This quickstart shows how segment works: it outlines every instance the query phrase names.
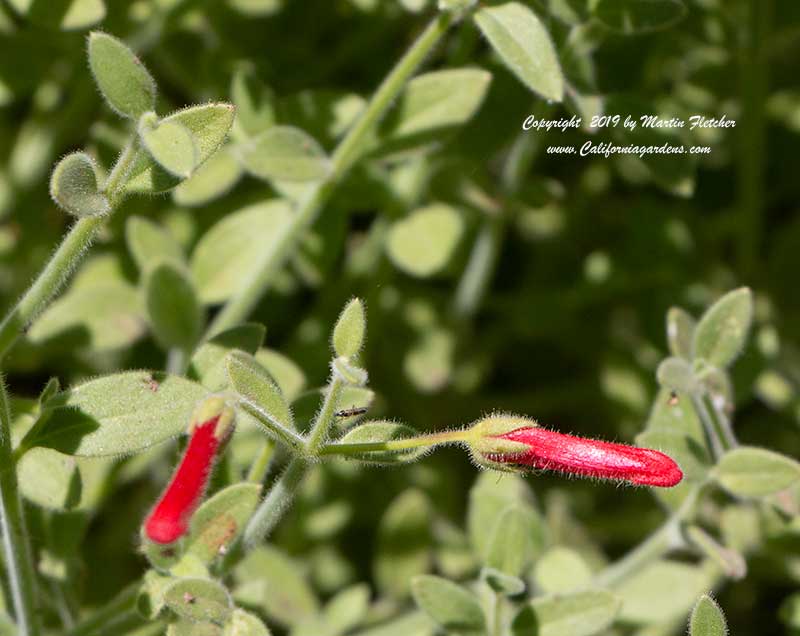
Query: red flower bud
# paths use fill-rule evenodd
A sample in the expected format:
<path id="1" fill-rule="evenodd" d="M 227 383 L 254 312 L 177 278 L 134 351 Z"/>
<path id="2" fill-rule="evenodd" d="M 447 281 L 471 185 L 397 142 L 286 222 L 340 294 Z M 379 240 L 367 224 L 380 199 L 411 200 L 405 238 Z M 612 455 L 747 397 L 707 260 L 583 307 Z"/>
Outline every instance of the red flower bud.
<path id="1" fill-rule="evenodd" d="M 673 487 L 681 481 L 683 474 L 675 461 L 665 454 L 655 450 L 573 436 L 548 430 L 528 423 L 525 419 L 505 416 L 495 416 L 480 423 L 473 429 L 479 436 L 471 444 L 473 455 L 478 462 L 488 466 L 507 470 L 520 467 L 558 471 L 569 474 L 605 479 L 624 481 L 634 484 L 662 487 Z"/>
<path id="2" fill-rule="evenodd" d="M 145 535 L 150 541 L 160 544 L 168 544 L 177 540 L 187 532 L 191 517 L 201 501 L 208 484 L 217 452 L 232 429 L 233 414 L 220 398 L 212 398 L 202 403 L 193 416 L 189 430 L 191 437 L 180 463 L 171 481 L 144 524 Z"/>

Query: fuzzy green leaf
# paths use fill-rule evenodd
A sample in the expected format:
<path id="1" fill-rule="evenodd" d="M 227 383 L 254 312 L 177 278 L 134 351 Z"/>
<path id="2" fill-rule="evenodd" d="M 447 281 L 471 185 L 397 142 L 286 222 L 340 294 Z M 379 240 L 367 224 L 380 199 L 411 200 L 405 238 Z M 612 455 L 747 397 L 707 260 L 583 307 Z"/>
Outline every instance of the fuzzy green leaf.
<path id="1" fill-rule="evenodd" d="M 549 100 L 560 102 L 563 97 L 563 77 L 556 53 L 549 34 L 535 13 L 525 6 L 517 2 L 509 2 L 499 5 L 482 8 L 473 15 L 476 24 L 503 61 L 516 76 L 529 88 Z"/>
<path id="2" fill-rule="evenodd" d="M 485 628 L 485 616 L 478 600 L 472 593 L 460 586 L 441 577 L 430 575 L 421 575 L 413 578 L 411 582 L 412 595 L 417 605 L 445 630 L 462 634 L 481 634 Z"/>
<path id="3" fill-rule="evenodd" d="M 667 389 L 684 393 L 690 393 L 695 390 L 696 384 L 691 365 L 685 359 L 677 357 L 670 357 L 665 359 L 659 364 L 656 375 L 658 381 L 661 386 Z"/>
<path id="4" fill-rule="evenodd" d="M 263 325 L 252 323 L 248 323 L 231 328 L 216 335 L 210 340 L 200 346 L 191 359 L 189 369 L 189 377 L 196 380 L 213 391 L 219 391 L 228 386 L 228 382 L 225 356 L 233 350 L 237 349 L 254 355 L 263 341 L 266 331 Z"/>
<path id="5" fill-rule="evenodd" d="M 106 214 L 110 211 L 110 204 L 106 196 L 99 191 L 95 161 L 87 154 L 80 152 L 76 152 L 66 156 L 60 160 L 53 171 L 50 181 L 50 194 L 54 202 L 63 210 L 77 217 L 100 216 Z"/>
<path id="6" fill-rule="evenodd" d="M 259 421 L 266 427 L 265 420 L 283 428 L 290 429 L 294 428 L 294 419 L 290 408 L 277 385 L 267 371 L 257 362 L 253 356 L 242 351 L 233 351 L 226 356 L 226 367 L 231 386 L 238 394 L 243 403 L 260 416 Z"/>
<path id="7" fill-rule="evenodd" d="M 189 177 L 199 162 L 199 148 L 192 134 L 186 126 L 176 120 L 166 120 L 159 122 L 154 113 L 147 113 L 139 119 L 138 133 L 143 145 L 155 162 L 169 173 L 182 179 Z"/>
<path id="8" fill-rule="evenodd" d="M 594 15 L 604 24 L 610 28 L 628 35 L 648 32 L 667 28 L 683 18 L 687 11 L 685 6 L 681 0 L 598 0 L 594 7 Z"/>
<path id="9" fill-rule="evenodd" d="M 695 606 L 690 617 L 689 630 L 689 636 L 726 636 L 728 632 L 724 615 L 716 602 L 709 595 L 703 595 Z"/>
<path id="10" fill-rule="evenodd" d="M 323 178 L 329 171 L 329 162 L 324 150 L 315 139 L 300 129 L 288 126 L 274 126 L 263 132 L 242 148 L 242 159 L 245 167 L 251 174 L 262 179 L 295 182 L 317 181 Z"/>
<path id="11" fill-rule="evenodd" d="M 203 312 L 191 281 L 183 270 L 168 262 L 162 262 L 149 272 L 145 281 L 145 294 L 148 315 L 155 339 L 166 349 L 175 347 L 187 352 L 191 351 L 200 338 L 203 326 Z"/>
<path id="12" fill-rule="evenodd" d="M 173 198 L 179 205 L 189 207 L 198 207 L 206 204 L 228 193 L 240 179 L 243 173 L 243 169 L 235 158 L 229 146 L 225 146 L 206 160 L 202 165 L 198 167 L 190 177 L 179 184 L 173 191 Z"/>
<path id="13" fill-rule="evenodd" d="M 526 588 L 525 581 L 518 577 L 506 574 L 494 568 L 484 567 L 481 571 L 481 577 L 495 592 L 509 596 L 516 596 L 522 593 Z"/>
<path id="14" fill-rule="evenodd" d="M 53 448 L 67 454 L 81 456 L 104 456 L 136 453 L 175 436 L 186 430 L 191 415 L 198 401 L 208 393 L 204 387 L 177 376 L 166 376 L 143 371 L 134 371 L 105 376 L 74 387 L 57 397 L 55 401 L 58 405 L 45 426 L 33 441 L 35 445 Z"/>
<path id="15" fill-rule="evenodd" d="M 561 546 L 557 546 L 545 552 L 537 562 L 534 573 L 534 578 L 537 584 L 545 593 L 554 594 L 566 594 L 587 586 L 591 579 L 592 573 L 589 567 L 579 553 L 573 549 Z"/>
<path id="16" fill-rule="evenodd" d="M 198 153 L 195 167 L 200 166 L 218 150 L 224 141 L 232 125 L 234 117 L 234 107 L 226 103 L 210 103 L 190 107 L 180 110 L 161 120 L 160 125 L 175 123 L 181 124 L 189 131 L 197 147 Z M 146 151 L 141 151 L 132 167 L 126 190 L 145 193 L 157 193 L 170 190 L 180 183 L 181 179 L 169 173 L 159 166 Z"/>
<path id="17" fill-rule="evenodd" d="M 201 506 L 193 515 L 189 532 L 185 542 L 185 553 L 196 555 L 203 563 L 209 563 L 222 554 L 237 538 L 259 502 L 261 487 L 256 484 L 240 483 L 228 487 L 218 492 Z"/>
<path id="18" fill-rule="evenodd" d="M 209 579 L 193 578 L 183 578 L 178 580 L 167 588 L 164 594 L 164 605 L 179 617 L 192 622 L 208 622 L 220 625 L 224 625 L 232 613 L 232 603 L 227 591 L 222 585 Z"/>
<path id="19" fill-rule="evenodd" d="M 223 636 L 270 636 L 270 631 L 258 617 L 253 614 L 240 609 L 235 609 L 224 630 Z"/>
<path id="20" fill-rule="evenodd" d="M 485 565 L 512 576 L 521 576 L 532 560 L 535 548 L 533 543 L 534 537 L 534 521 L 530 512 L 521 506 L 511 505 L 502 512 L 493 525 L 494 529 L 488 544 Z"/>
<path id="21" fill-rule="evenodd" d="M 153 221 L 139 216 L 130 216 L 126 222 L 125 231 L 126 242 L 130 253 L 137 265 L 140 272 L 145 273 L 163 261 L 167 261 L 174 264 L 182 264 L 185 260 L 180 246 L 170 233 Z"/>
<path id="22" fill-rule="evenodd" d="M 363 345 L 366 328 L 366 319 L 364 305 L 360 299 L 354 298 L 347 305 L 341 313 L 334 328 L 332 338 L 333 348 L 337 356 L 350 357 L 357 355 Z"/>
<path id="23" fill-rule="evenodd" d="M 42 507 L 57 510 L 70 510 L 80 503 L 82 491 L 82 478 L 75 458 L 48 448 L 33 448 L 24 454 L 17 465 L 17 473 L 21 491 L 26 499 Z"/>
<path id="24" fill-rule="evenodd" d="M 190 268 L 201 298 L 206 304 L 224 301 L 238 293 L 248 282 L 248 274 L 258 270 L 260 265 L 280 246 L 282 234 L 291 220 L 291 212 L 288 204 L 281 200 L 271 200 L 243 208 L 226 216 L 203 235 L 192 254 Z"/>
<path id="25" fill-rule="evenodd" d="M 396 266 L 412 276 L 423 277 L 431 276 L 439 272 L 448 264 L 463 233 L 463 221 L 457 210 L 444 204 L 434 204 L 414 211 L 406 218 L 395 223 L 390 230 L 387 241 L 387 249 L 389 257 Z"/>
<path id="26" fill-rule="evenodd" d="M 255 353 L 256 361 L 263 366 L 275 381 L 287 401 L 291 403 L 301 394 L 306 385 L 306 378 L 302 369 L 291 359 L 279 352 L 274 350 L 262 348 Z"/>
<path id="27" fill-rule="evenodd" d="M 340 636 L 349 632 L 363 621 L 369 609 L 369 600 L 370 594 L 369 587 L 364 584 L 356 584 L 340 592 L 327 603 L 319 615 L 308 618 L 292 630 L 291 636 Z"/>
<path id="28" fill-rule="evenodd" d="M 230 92 L 232 101 L 236 108 L 236 123 L 247 136 L 254 136 L 264 131 L 275 124 L 276 118 L 273 92 L 259 81 L 252 69 L 238 69 L 232 78 Z"/>
<path id="29" fill-rule="evenodd" d="M 89 65 L 99 89 L 112 109 L 124 117 L 137 119 L 143 114 L 154 109 L 156 94 L 156 84 L 150 74 L 135 54 L 126 45 L 116 38 L 103 32 L 93 32 L 89 35 L 88 46 Z"/>
<path id="30" fill-rule="evenodd" d="M 728 293 L 710 307 L 702 317 L 698 324 L 694 334 L 693 345 L 694 358 L 703 360 L 712 366 L 724 369 L 733 362 L 745 345 L 753 315 L 753 303 L 752 294 L 749 288 L 741 288 Z"/>
<path id="31" fill-rule="evenodd" d="M 785 489 L 800 481 L 800 463 L 789 457 L 766 449 L 751 447 L 740 447 L 726 453 L 719 462 L 714 471 L 716 479 L 723 487 L 734 495 L 746 497 L 756 497 L 769 495 Z"/>
<path id="32" fill-rule="evenodd" d="M 268 617 L 284 626 L 291 626 L 318 612 L 318 602 L 308 583 L 302 575 L 300 566 L 278 549 L 268 546 L 262 546 L 249 553 L 235 568 L 233 574 L 236 585 L 234 589 L 234 597 L 238 604 L 248 607 L 261 609 Z"/>
<path id="33" fill-rule="evenodd" d="M 677 307 L 671 307 L 667 314 L 666 324 L 667 338 L 671 355 L 691 361 L 693 356 L 692 345 L 696 324 L 695 320 L 692 316 L 682 309 Z"/>
<path id="34" fill-rule="evenodd" d="M 589 590 L 568 596 L 560 596 L 539 598 L 530 602 L 521 609 L 514 619 L 512 625 L 512 636 L 525 636 L 534 633 L 538 636 L 588 636 L 601 632 L 612 624 L 620 608 L 620 601 L 614 594 L 605 590 Z"/>
<path id="35" fill-rule="evenodd" d="M 389 421 L 376 420 L 367 422 L 354 428 L 341 438 L 337 443 L 348 444 L 380 443 L 412 437 L 416 435 L 417 431 L 405 425 Z M 348 454 L 348 459 L 355 459 L 378 464 L 391 464 L 413 462 L 424 454 L 428 449 L 424 448 L 413 448 L 395 451 L 386 451 L 366 452 L 354 455 Z"/>

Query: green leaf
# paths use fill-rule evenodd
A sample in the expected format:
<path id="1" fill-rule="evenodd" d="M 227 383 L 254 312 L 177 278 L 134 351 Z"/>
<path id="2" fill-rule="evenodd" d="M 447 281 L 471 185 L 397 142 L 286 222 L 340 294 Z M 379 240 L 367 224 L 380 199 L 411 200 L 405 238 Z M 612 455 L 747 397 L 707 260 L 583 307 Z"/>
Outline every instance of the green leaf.
<path id="1" fill-rule="evenodd" d="M 402 598 L 410 594 L 409 581 L 416 575 L 428 572 L 431 565 L 431 531 L 430 518 L 432 513 L 429 500 L 420 490 L 408 489 L 395 498 L 388 506 L 380 522 L 377 540 L 377 554 L 373 562 L 374 575 L 377 586 L 385 594 L 394 598 Z"/>
<path id="2" fill-rule="evenodd" d="M 259 502 L 261 489 L 259 484 L 239 483 L 228 487 L 218 492 L 201 506 L 193 515 L 188 536 L 185 541 L 185 553 L 194 555 L 205 563 L 210 563 L 224 552 L 240 534 Z"/>
<path id="3" fill-rule="evenodd" d="M 692 343 L 696 326 L 696 322 L 692 316 L 682 309 L 677 307 L 671 307 L 667 314 L 666 324 L 667 338 L 670 351 L 672 355 L 691 361 L 693 357 Z"/>
<path id="4" fill-rule="evenodd" d="M 535 548 L 533 541 L 535 535 L 534 520 L 530 511 L 519 505 L 513 504 L 502 512 L 493 525 L 494 529 L 488 544 L 485 565 L 512 576 L 520 577 L 529 565 L 533 557 Z"/>
<path id="5" fill-rule="evenodd" d="M 549 34 L 536 15 L 528 8 L 517 2 L 508 2 L 500 5 L 482 8 L 473 15 L 476 24 L 503 61 L 516 76 L 529 88 L 549 100 L 560 102 L 563 97 L 563 77 L 556 53 Z"/>
<path id="6" fill-rule="evenodd" d="M 235 567 L 233 575 L 237 585 L 234 590 L 234 597 L 238 603 L 245 606 L 262 610 L 268 617 L 284 626 L 291 626 L 318 612 L 318 603 L 307 581 L 302 575 L 300 566 L 282 552 L 272 546 L 262 546 L 252 551 Z"/>
<path id="7" fill-rule="evenodd" d="M 167 627 L 166 636 L 223 636 L 223 627 L 215 623 L 204 621 L 194 621 L 186 619 L 180 619 L 171 623 Z"/>
<path id="8" fill-rule="evenodd" d="M 103 20 L 106 16 L 106 8 L 103 0 L 62 0 L 57 10 L 53 10 L 51 2 L 36 2 L 36 0 L 9 0 L 9 4 L 19 13 L 25 16 L 35 24 L 67 31 L 85 29 Z"/>
<path id="9" fill-rule="evenodd" d="M 594 7 L 594 15 L 604 24 L 610 28 L 628 35 L 648 32 L 667 28 L 683 18 L 687 12 L 686 8 L 681 0 L 598 0 Z"/>
<path id="10" fill-rule="evenodd" d="M 769 495 L 785 489 L 800 481 L 800 463 L 790 457 L 765 449 L 753 447 L 740 447 L 726 453 L 721 459 L 714 470 L 715 478 L 723 487 L 734 495 L 746 497 L 757 497 Z"/>
<path id="11" fill-rule="evenodd" d="M 106 196 L 99 191 L 96 164 L 90 156 L 82 152 L 76 152 L 66 156 L 60 160 L 53 171 L 50 181 L 50 195 L 55 203 L 63 210 L 79 218 L 93 216 L 100 216 L 106 214 L 110 211 L 110 204 Z"/>
<path id="12" fill-rule="evenodd" d="M 208 622 L 223 626 L 232 614 L 232 603 L 227 591 L 222 585 L 212 580 L 199 578 L 184 578 L 178 580 L 168 587 L 164 593 L 164 605 L 180 618 L 193 622 Z"/>
<path id="13" fill-rule="evenodd" d="M 749 288 L 740 288 L 725 295 L 706 311 L 697 325 L 693 341 L 694 358 L 704 360 L 712 366 L 723 369 L 730 365 L 744 347 L 753 316 L 753 303 L 752 294 Z"/>
<path id="14" fill-rule="evenodd" d="M 354 428 L 341 438 L 336 443 L 348 444 L 378 443 L 407 438 L 417 436 L 417 431 L 405 425 L 389 421 L 376 420 L 367 422 Z M 414 461 L 425 454 L 428 449 L 423 447 L 392 451 L 365 452 L 360 454 L 348 454 L 347 458 L 378 464 L 386 464 L 405 463 Z"/>
<path id="15" fill-rule="evenodd" d="M 301 368 L 292 360 L 278 351 L 262 348 L 255 353 L 256 361 L 263 366 L 276 382 L 286 400 L 291 403 L 302 393 L 306 385 L 306 377 Z"/>
<path id="16" fill-rule="evenodd" d="M 233 154 L 229 146 L 225 146 L 206 160 L 202 165 L 198 167 L 190 177 L 179 184 L 173 191 L 173 198 L 178 205 L 189 207 L 197 207 L 202 206 L 228 193 L 238 182 L 243 174 L 243 170 Z"/>
<path id="17" fill-rule="evenodd" d="M 291 632 L 291 636 L 341 636 L 361 624 L 367 614 L 369 607 L 370 590 L 366 584 L 357 584 L 345 589 L 332 598 L 326 605 L 318 616 L 310 617 L 295 627 Z"/>
<path id="18" fill-rule="evenodd" d="M 408 217 L 393 224 L 387 237 L 387 250 L 389 257 L 396 266 L 408 274 L 418 277 L 429 277 L 441 271 L 450 261 L 463 233 L 463 222 L 460 214 L 456 209 L 444 204 L 435 204 L 413 211 Z"/>
<path id="19" fill-rule="evenodd" d="M 190 107 L 180 110 L 161 120 L 160 125 L 175 123 L 181 124 L 189 131 L 197 147 L 198 153 L 196 167 L 200 166 L 218 150 L 224 141 L 232 125 L 234 117 L 234 107 L 226 103 L 210 103 Z M 126 190 L 133 192 L 154 193 L 168 191 L 180 183 L 180 178 L 168 173 L 153 160 L 149 153 L 142 151 L 138 155 L 126 184 Z"/>
<path id="20" fill-rule="evenodd" d="M 235 295 L 248 284 L 248 276 L 259 269 L 260 264 L 267 260 L 281 244 L 282 237 L 291 220 L 291 209 L 285 201 L 275 199 L 246 207 L 226 216 L 203 235 L 192 254 L 190 268 L 201 298 L 206 303 L 222 302 Z"/>
<path id="21" fill-rule="evenodd" d="M 89 65 L 99 89 L 112 109 L 122 116 L 137 119 L 143 114 L 154 109 L 157 88 L 153 78 L 135 54 L 124 43 L 108 34 L 101 32 L 93 32 L 89 35 L 88 46 Z"/>
<path id="22" fill-rule="evenodd" d="M 17 473 L 21 491 L 26 499 L 42 507 L 57 510 L 70 510 L 80 503 L 82 491 L 82 480 L 76 459 L 48 448 L 32 448 L 23 455 L 17 465 Z"/>
<path id="23" fill-rule="evenodd" d="M 462 634 L 483 633 L 485 629 L 485 616 L 476 596 L 462 587 L 443 578 L 431 575 L 421 575 L 413 578 L 411 582 L 411 589 L 413 597 L 418 606 L 445 630 Z"/>
<path id="24" fill-rule="evenodd" d="M 703 595 L 696 604 L 691 615 L 689 625 L 689 636 L 726 636 L 728 632 L 725 618 L 718 604 L 708 595 Z"/>
<path id="25" fill-rule="evenodd" d="M 383 136 L 386 140 L 414 136 L 460 125 L 470 120 L 483 102 L 491 81 L 491 74 L 479 69 L 464 68 L 460 69 L 448 69 L 419 75 L 409 82 L 396 109 L 387 120 Z"/>
<path id="26" fill-rule="evenodd" d="M 199 162 L 199 148 L 188 128 L 178 121 L 170 120 L 159 121 L 155 113 L 147 113 L 139 119 L 138 133 L 143 145 L 155 162 L 169 173 L 182 179 L 189 177 Z"/>
<path id="27" fill-rule="evenodd" d="M 296 182 L 318 181 L 326 176 L 330 168 L 329 161 L 323 149 L 315 139 L 300 129 L 289 126 L 275 126 L 268 129 L 243 146 L 241 150 L 243 163 L 248 172 L 261 179 Z"/>
<path id="28" fill-rule="evenodd" d="M 188 374 L 190 378 L 194 379 L 213 391 L 219 391 L 228 386 L 228 382 L 225 356 L 230 352 L 237 349 L 250 354 L 256 353 L 264 339 L 266 331 L 265 326 L 255 323 L 248 323 L 233 327 L 216 335 L 197 349 L 190 362 Z"/>
<path id="29" fill-rule="evenodd" d="M 182 265 L 184 261 L 182 249 L 172 235 L 155 222 L 140 216 L 130 216 L 126 222 L 125 231 L 126 242 L 130 253 L 137 265 L 140 272 L 145 273 L 158 264 L 165 261 L 175 264 Z"/>
<path id="30" fill-rule="evenodd" d="M 490 567 L 484 567 L 481 571 L 481 577 L 495 592 L 509 596 L 516 596 L 525 591 L 526 587 L 525 581 L 518 577 L 509 575 Z"/>
<path id="31" fill-rule="evenodd" d="M 263 418 L 282 428 L 294 429 L 294 419 L 290 407 L 281 393 L 280 389 L 266 370 L 256 361 L 254 357 L 242 351 L 233 351 L 226 356 L 226 367 L 231 386 L 237 393 L 242 401 Z"/>
<path id="32" fill-rule="evenodd" d="M 235 609 L 224 630 L 223 636 L 270 636 L 270 631 L 258 617 L 253 614 L 240 609 Z"/>
<path id="33" fill-rule="evenodd" d="M 579 553 L 573 549 L 561 546 L 557 546 L 545 552 L 537 562 L 534 571 L 534 579 L 541 590 L 550 594 L 563 594 L 573 592 L 588 585 L 591 581 L 592 573 L 589 567 Z"/>
<path id="34" fill-rule="evenodd" d="M 512 623 L 512 636 L 528 636 L 533 633 L 539 636 L 588 636 L 601 632 L 610 626 L 619 612 L 620 601 L 614 594 L 605 590 L 589 590 L 567 596 L 545 597 L 531 601 L 519 611 Z"/>
<path id="35" fill-rule="evenodd" d="M 204 321 L 203 312 L 191 281 L 183 270 L 168 262 L 162 262 L 150 271 L 146 278 L 144 287 L 148 314 L 153 333 L 156 339 L 164 349 L 178 348 L 186 352 L 191 351 L 201 336 Z"/>
<path id="36" fill-rule="evenodd" d="M 691 393 L 696 390 L 696 383 L 692 368 L 689 362 L 682 358 L 676 357 L 670 357 L 665 359 L 659 364 L 656 375 L 659 383 L 662 387 L 674 391 L 685 393 Z"/>
<path id="37" fill-rule="evenodd" d="M 105 376 L 74 387 L 57 397 L 58 407 L 53 412 L 47 424 L 33 441 L 34 445 L 49 447 L 71 455 L 84 456 L 101 456 L 131 454 L 153 446 L 185 431 L 197 402 L 207 394 L 207 390 L 201 386 L 178 376 L 166 376 L 143 371 L 134 371 Z"/>
<path id="38" fill-rule="evenodd" d="M 269 88 L 259 81 L 252 69 L 241 68 L 235 72 L 232 79 L 230 92 L 232 101 L 236 108 L 236 122 L 248 136 L 254 136 L 273 126 L 276 122 L 276 118 L 273 93 Z"/>
<path id="39" fill-rule="evenodd" d="M 364 305 L 360 299 L 354 297 L 342 311 L 334 328 L 332 338 L 333 348 L 337 356 L 350 357 L 357 355 L 363 345 L 366 328 L 366 321 Z"/>

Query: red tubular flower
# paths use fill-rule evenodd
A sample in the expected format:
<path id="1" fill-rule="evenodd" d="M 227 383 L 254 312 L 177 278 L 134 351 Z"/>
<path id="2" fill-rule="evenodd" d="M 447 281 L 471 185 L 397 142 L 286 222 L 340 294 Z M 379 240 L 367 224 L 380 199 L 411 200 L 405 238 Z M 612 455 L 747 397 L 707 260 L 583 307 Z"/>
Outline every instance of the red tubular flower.
<path id="1" fill-rule="evenodd" d="M 578 437 L 544 429 L 516 418 L 505 416 L 495 416 L 480 423 L 473 429 L 480 435 L 472 444 L 473 455 L 480 463 L 493 467 L 507 470 L 521 467 L 559 471 L 564 473 L 597 478 L 624 481 L 634 484 L 661 487 L 671 487 L 677 485 L 683 477 L 682 471 L 672 458 L 656 450 Z"/>
<path id="2" fill-rule="evenodd" d="M 217 453 L 232 428 L 233 415 L 220 398 L 211 398 L 200 405 L 193 418 L 189 430 L 191 437 L 180 463 L 171 481 L 144 524 L 145 537 L 154 543 L 167 544 L 175 542 L 187 532 L 192 515 L 198 506 L 206 490 Z"/>

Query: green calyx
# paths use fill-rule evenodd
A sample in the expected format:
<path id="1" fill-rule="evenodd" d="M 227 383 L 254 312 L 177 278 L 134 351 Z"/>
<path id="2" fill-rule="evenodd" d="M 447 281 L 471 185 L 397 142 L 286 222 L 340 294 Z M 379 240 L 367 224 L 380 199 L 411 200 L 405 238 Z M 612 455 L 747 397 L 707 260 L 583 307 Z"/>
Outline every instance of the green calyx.
<path id="1" fill-rule="evenodd" d="M 500 436 L 521 428 L 539 426 L 535 420 L 511 414 L 495 414 L 478 421 L 468 430 L 469 436 L 466 440 L 473 460 L 478 465 L 496 470 L 509 471 L 515 471 L 515 466 L 513 462 L 501 462 L 493 460 L 490 456 L 522 454 L 529 449 L 528 445 L 520 442 L 504 439 Z"/>

